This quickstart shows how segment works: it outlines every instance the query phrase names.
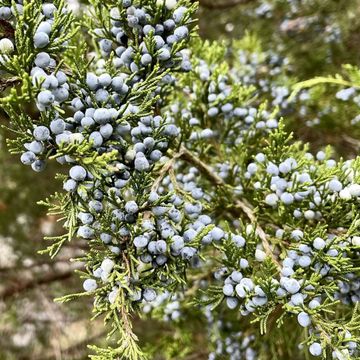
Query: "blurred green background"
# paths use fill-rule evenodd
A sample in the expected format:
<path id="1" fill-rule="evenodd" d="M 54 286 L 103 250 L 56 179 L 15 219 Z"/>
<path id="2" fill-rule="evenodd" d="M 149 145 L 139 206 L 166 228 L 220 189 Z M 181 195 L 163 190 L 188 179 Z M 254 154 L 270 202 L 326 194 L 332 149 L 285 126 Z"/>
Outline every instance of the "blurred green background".
<path id="1" fill-rule="evenodd" d="M 355 90 L 350 90 L 351 95 L 348 99 L 337 87 L 315 88 L 309 92 L 305 92 L 292 103 L 287 102 L 292 84 L 319 75 L 342 73 L 342 64 L 360 65 L 359 51 L 360 39 L 360 0 L 202 0 L 199 12 L 200 36 L 205 39 L 226 41 L 229 48 L 229 58 L 240 57 L 241 65 L 236 68 L 242 75 L 245 82 L 251 83 L 260 89 L 259 98 L 281 107 L 288 127 L 294 131 L 296 138 L 309 142 L 313 151 L 330 143 L 334 148 L 335 156 L 352 157 L 358 154 L 360 135 L 358 121 L 360 99 Z M 6 149 L 6 131 L 1 131 L 0 142 L 0 360 L 24 359 L 85 359 L 87 355 L 86 344 L 90 342 L 100 343 L 104 341 L 104 329 L 100 322 L 92 322 L 88 320 L 91 309 L 90 301 L 85 300 L 63 306 L 52 302 L 53 297 L 80 290 L 81 285 L 73 271 L 74 266 L 68 259 L 82 252 L 82 243 L 78 242 L 67 245 L 55 261 L 50 261 L 47 256 L 37 255 L 37 251 L 47 246 L 42 237 L 61 231 L 54 218 L 47 217 L 44 208 L 34 204 L 59 188 L 60 184 L 52 181 L 57 168 L 54 164 L 41 174 L 34 173 L 30 168 L 22 166 L 17 156 L 10 156 Z M 199 345 L 199 352 L 187 359 L 207 359 L 206 353 Z M 146 326 L 141 326 L 140 332 L 147 333 L 147 340 L 152 341 Z M 6 116 L 0 113 L 0 124 L 6 124 Z M 70 5 L 79 10 L 82 6 L 71 0 Z M 151 331 L 152 335 L 156 337 L 156 331 Z"/>

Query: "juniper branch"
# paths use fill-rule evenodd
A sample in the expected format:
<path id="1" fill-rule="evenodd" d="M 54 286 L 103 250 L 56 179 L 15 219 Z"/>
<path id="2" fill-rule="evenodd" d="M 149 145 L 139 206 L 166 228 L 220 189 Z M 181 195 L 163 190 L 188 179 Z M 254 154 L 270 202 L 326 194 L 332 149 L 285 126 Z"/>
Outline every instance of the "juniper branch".
<path id="1" fill-rule="evenodd" d="M 256 231 L 258 235 L 262 242 L 265 252 L 274 262 L 279 268 L 279 263 L 273 252 L 269 241 L 267 235 L 260 225 L 259 225 L 254 211 L 245 199 L 241 200 L 236 198 L 235 203 L 235 207 L 240 209 L 248 218 L 252 224 L 256 224 Z M 227 185 L 213 170 L 191 152 L 183 146 L 182 147 L 180 153 L 180 158 L 190 163 L 199 169 L 203 173 L 206 178 L 212 182 L 216 186 L 226 187 Z"/>

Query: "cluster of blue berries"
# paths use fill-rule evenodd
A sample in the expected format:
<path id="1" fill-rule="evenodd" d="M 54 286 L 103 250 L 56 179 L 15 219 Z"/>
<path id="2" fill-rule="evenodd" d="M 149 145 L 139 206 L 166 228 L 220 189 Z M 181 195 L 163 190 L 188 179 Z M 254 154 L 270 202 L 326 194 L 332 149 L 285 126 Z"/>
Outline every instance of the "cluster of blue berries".
<path id="1" fill-rule="evenodd" d="M 181 318 L 182 314 L 181 305 L 181 299 L 179 294 L 172 294 L 166 291 L 164 293 L 158 294 L 154 300 L 150 302 L 144 303 L 142 309 L 143 313 L 147 314 L 151 314 L 151 316 L 156 316 L 161 318 L 164 322 L 168 322 L 177 321 Z"/>
<path id="2" fill-rule="evenodd" d="M 211 164 L 208 169 L 221 178 L 225 184 L 231 182 L 235 197 L 241 194 L 251 202 L 258 203 L 258 218 L 267 219 L 268 213 L 277 229 L 275 235 L 273 229 L 267 229 L 261 237 L 252 225 L 247 225 L 245 233 L 236 235 L 224 233 L 220 237 L 220 246 L 224 246 L 224 253 L 232 255 L 223 262 L 228 265 L 215 272 L 215 280 L 221 282 L 221 289 L 227 306 L 230 310 L 239 309 L 240 315 L 263 314 L 278 304 L 284 304 L 289 316 L 296 316 L 299 326 L 306 328 L 312 340 L 308 343 L 310 353 L 314 356 L 322 356 L 326 345 L 321 339 L 321 331 L 316 320 L 322 313 L 322 304 L 332 300 L 324 289 L 332 289 L 332 296 L 348 305 L 358 302 L 358 278 L 353 259 L 358 252 L 356 244 L 359 240 L 349 237 L 345 242 L 337 232 L 346 233 L 345 228 L 329 229 L 328 233 L 310 238 L 307 230 L 312 227 L 318 231 L 322 224 L 341 223 L 351 228 L 352 218 L 340 221 L 338 211 L 331 211 L 340 207 L 350 214 L 353 206 L 358 207 L 359 187 L 355 161 L 335 161 L 321 150 L 314 156 L 297 145 L 288 146 L 283 138 L 280 144 L 274 145 L 277 136 L 282 130 L 278 128 L 278 121 L 264 109 L 240 106 L 233 102 L 231 95 L 233 90 L 232 79 L 227 75 L 218 75 L 215 80 L 212 74 L 216 74 L 216 68 L 207 65 L 202 59 L 194 69 L 198 79 L 185 87 L 184 92 L 187 98 L 196 99 L 203 95 L 203 89 L 209 95 L 207 105 L 199 110 L 187 104 L 172 104 L 169 113 L 188 122 L 190 126 L 188 147 L 196 149 L 195 142 L 205 139 L 209 149 L 225 129 L 229 129 L 225 141 L 232 135 L 231 146 L 247 144 L 248 157 L 240 158 L 243 163 L 233 163 L 230 159 L 220 164 Z M 269 250 L 276 255 L 279 250 L 272 246 L 267 250 L 264 245 L 264 237 L 275 237 L 277 242 L 289 244 L 288 254 L 280 258 L 278 266 L 279 276 L 275 276 L 264 281 L 256 276 L 263 262 L 269 259 Z M 203 199 L 209 202 L 215 198 L 216 192 L 207 191 Z M 347 351 L 354 357 L 357 353 L 351 341 Z M 228 146 L 224 150 L 236 156 L 234 147 Z M 201 179 L 190 186 L 201 189 Z M 315 273 L 320 283 L 316 287 L 312 279 Z M 181 184 L 184 175 L 177 175 L 177 182 Z M 259 139 L 253 150 L 250 143 Z M 232 225 L 238 228 L 241 224 L 235 220 Z M 232 126 L 231 122 L 237 115 L 237 122 Z M 228 267 L 229 262 L 234 262 L 234 267 Z M 265 149 L 259 153 L 262 142 Z M 284 97 L 289 96 L 288 92 L 284 91 Z M 186 178 L 192 174 L 189 169 Z"/>
<path id="3" fill-rule="evenodd" d="M 245 181 L 241 185 L 244 194 L 251 196 L 248 192 L 252 186 L 259 202 L 263 201 L 265 208 L 271 207 L 275 213 L 273 219 L 279 219 L 279 227 L 276 231 L 275 237 L 291 244 L 286 256 L 280 263 L 280 277 L 271 279 L 265 287 L 253 280 L 254 262 L 248 263 L 249 258 L 248 241 L 251 231 L 242 236 L 243 251 L 237 258 L 238 263 L 231 269 L 225 267 L 215 273 L 215 278 L 223 283 L 222 289 L 228 309 L 239 308 L 241 315 L 246 316 L 252 313 L 265 311 L 273 302 L 286 304 L 290 314 L 296 314 L 299 326 L 309 329 L 309 335 L 318 336 L 318 340 L 310 344 L 309 351 L 314 356 L 322 356 L 324 347 L 321 337 L 321 331 L 312 320 L 313 316 L 318 316 L 322 304 L 330 299 L 323 288 L 332 288 L 332 296 L 347 305 L 354 304 L 359 300 L 359 283 L 352 259 L 358 255 L 359 236 L 351 236 L 344 238 L 345 228 L 329 229 L 328 233 L 314 237 L 304 229 L 310 224 L 316 225 L 320 220 L 330 224 L 338 218 L 330 209 L 340 203 L 343 208 L 348 207 L 350 212 L 351 207 L 358 202 L 360 188 L 355 177 L 356 172 L 353 161 L 337 162 L 328 158 L 324 152 L 318 152 L 315 157 L 308 153 L 300 160 L 290 156 L 276 162 L 272 154 L 257 153 L 254 157 L 255 161 L 248 163 L 242 177 Z M 263 262 L 266 255 L 259 245 L 251 257 Z M 350 340 L 346 350 L 352 357 L 357 354 L 356 346 Z M 230 166 L 223 163 L 220 172 L 224 178 L 228 177 Z M 289 229 L 288 209 L 293 209 L 294 227 Z M 323 178 L 317 173 L 320 167 L 327 173 Z M 312 282 L 312 276 L 317 276 L 317 286 Z M 288 227 L 282 228 L 281 223 L 286 223 Z M 299 224 L 303 224 L 304 230 L 299 228 Z"/>
<path id="4" fill-rule="evenodd" d="M 356 200 L 360 195 L 360 186 L 354 179 L 353 161 L 348 161 L 342 164 L 338 164 L 334 159 L 328 159 L 324 152 L 319 151 L 314 158 L 312 154 L 308 153 L 304 154 L 303 160 L 307 159 L 306 164 L 299 164 L 299 161 L 292 157 L 285 158 L 281 161 L 274 161 L 270 159 L 263 153 L 255 154 L 254 161 L 247 165 L 244 176 L 251 181 L 254 191 L 264 194 L 264 204 L 275 209 L 279 209 L 285 207 L 292 211 L 295 219 L 304 219 L 309 221 L 323 219 L 322 209 L 329 204 L 343 201 Z M 338 173 L 325 180 L 318 177 L 316 171 L 320 165 L 329 172 Z"/>
<path id="5" fill-rule="evenodd" d="M 359 254 L 360 237 L 345 233 L 352 225 L 352 211 L 358 207 L 360 188 L 356 161 L 335 162 L 320 150 L 315 157 L 295 144 L 291 146 L 276 142 L 283 134 L 276 115 L 251 103 L 252 91 L 245 86 L 259 84 L 258 92 L 270 92 L 274 104 L 288 109 L 289 88 L 282 85 L 272 87 L 269 81 L 259 79 L 257 69 L 264 59 L 245 53 L 239 53 L 241 68 L 239 72 L 222 70 L 202 59 L 195 60 L 194 73 L 176 83 L 171 71 L 187 71 L 192 68 L 184 45 L 191 35 L 187 1 L 152 1 L 145 6 L 142 1 L 122 0 L 117 7 L 106 9 L 110 18 L 109 27 L 97 27 L 93 32 L 100 50 L 88 72 L 69 74 L 48 49 L 54 37 L 52 27 L 57 10 L 53 3 L 44 3 L 33 40 L 36 53 L 29 68 L 33 86 L 37 89 L 36 105 L 41 114 L 27 134 L 21 161 L 36 171 L 44 170 L 46 157 L 52 156 L 68 168 L 63 184 L 65 201 L 77 210 L 65 225 L 77 236 L 87 241 L 90 249 L 85 267 L 89 274 L 83 283 L 84 291 L 95 295 L 95 307 L 113 309 L 123 300 L 146 313 L 161 312 L 165 321 L 177 321 L 182 317 L 181 305 L 183 294 L 175 294 L 186 268 L 212 268 L 210 252 L 223 254 L 216 259 L 223 262 L 213 276 L 219 287 L 220 300 L 225 299 L 227 311 L 238 310 L 241 316 L 265 314 L 280 304 L 288 316 L 296 316 L 299 326 L 307 329 L 309 350 L 313 356 L 322 356 L 325 347 L 316 318 L 322 314 L 322 305 L 331 300 L 328 294 L 348 306 L 360 301 L 360 284 L 355 261 Z M 229 334 L 216 340 L 216 349 L 208 358 L 256 359 L 257 355 L 251 344 L 255 337 L 230 329 Z M 183 91 L 163 113 L 159 107 L 165 101 L 164 84 L 183 84 Z M 199 145 L 206 144 L 203 156 L 209 160 L 214 153 L 215 161 L 205 165 L 199 158 L 186 162 L 181 145 L 195 152 L 203 149 Z M 359 355 L 350 330 L 345 329 L 342 349 L 353 357 Z M 280 74 L 285 61 L 272 54 L 266 60 L 271 77 Z M 206 312 L 210 326 L 228 326 Z M 223 190 L 234 204 L 223 205 L 218 198 Z M 0 7 L 0 18 L 10 18 L 8 8 Z M 8 41 L 0 44 L 9 54 L 14 50 Z M 239 210 L 245 212 L 246 223 L 239 222 Z M 335 223 L 344 225 L 335 229 L 320 226 Z M 265 276 L 257 275 L 267 266 L 271 271 Z M 351 90 L 337 96 L 342 99 L 352 95 Z M 200 283 L 205 288 L 212 284 L 208 278 Z M 216 182 L 214 186 L 203 186 L 209 179 Z M 340 204 L 344 210 L 340 215 L 335 210 Z"/>
<path id="6" fill-rule="evenodd" d="M 250 137 L 254 138 L 265 135 L 270 131 L 278 127 L 278 121 L 274 115 L 264 109 L 258 109 L 252 106 L 244 105 L 243 100 L 236 96 L 240 79 L 236 72 L 231 72 L 227 75 L 219 75 L 214 67 L 209 65 L 205 60 L 197 59 L 197 66 L 195 66 L 193 72 L 196 76 L 197 80 L 195 83 L 191 77 L 184 88 L 184 100 L 177 103 L 171 104 L 168 112 L 175 120 L 180 122 L 187 121 L 189 125 L 188 147 L 196 149 L 199 143 L 218 140 L 231 146 L 235 145 L 239 145 L 246 139 Z M 203 95 L 204 89 L 206 89 L 207 96 L 206 107 L 198 108 L 195 102 L 188 102 L 186 98 L 200 99 Z M 226 129 L 227 136 L 222 139 L 223 130 Z"/>
<path id="7" fill-rule="evenodd" d="M 173 10 L 176 4 L 165 3 L 166 15 L 162 17 L 161 21 L 157 21 L 153 13 L 153 8 L 135 6 L 132 2 L 124 0 L 122 6 L 123 10 L 117 7 L 110 9 L 110 29 L 102 28 L 94 29 L 94 34 L 98 37 L 100 49 L 104 57 L 108 57 L 112 53 L 116 54 L 113 60 L 114 67 L 120 69 L 126 72 L 136 74 L 135 79 L 154 65 L 158 63 L 164 68 L 170 68 L 179 67 L 184 71 L 190 70 L 191 66 L 189 60 L 181 49 L 180 43 L 187 40 L 190 34 L 187 22 L 188 18 L 187 13 L 188 9 L 184 6 L 178 6 Z M 130 29 L 130 32 L 125 30 Z"/>
<path id="8" fill-rule="evenodd" d="M 64 70 L 46 50 L 51 45 L 53 17 L 57 10 L 54 5 L 45 3 L 42 8 L 42 19 L 34 34 L 34 46 L 37 51 L 30 74 L 33 86 L 39 90 L 36 100 L 37 109 L 52 121 L 36 125 L 24 145 L 27 151 L 21 155 L 21 161 L 36 171 L 44 170 L 47 157 L 52 156 L 62 165 L 71 165 L 63 185 L 71 200 L 78 208 L 76 233 L 78 237 L 88 240 L 90 244 L 104 244 L 104 262 L 90 266 L 90 278 L 84 281 L 84 289 L 94 293 L 101 284 L 109 290 L 107 294 L 109 303 L 114 303 L 121 285 L 110 280 L 113 271 L 124 256 L 135 255 L 142 263 L 149 275 L 149 266 L 156 282 L 168 266 L 182 267 L 197 255 L 199 243 L 195 236 L 212 221 L 201 213 L 202 208 L 200 202 L 194 203 L 174 193 L 169 197 L 161 184 L 159 190 L 150 191 L 153 180 L 151 172 L 164 156 L 172 142 L 180 133 L 172 118 L 153 113 L 153 102 L 142 103 L 147 79 L 151 81 L 149 96 L 160 87 L 158 83 L 168 76 L 168 70 L 190 70 L 190 63 L 183 50 L 190 35 L 188 9 L 181 2 L 173 1 L 142 7 L 135 1 L 123 0 L 118 7 L 109 9 L 112 29 L 100 28 L 93 30 L 101 51 L 92 72 L 87 72 L 85 78 L 77 78 L 74 74 L 66 75 Z M 128 279 L 131 290 L 128 295 L 133 301 L 153 301 L 157 293 L 150 287 L 144 287 L 134 273 L 134 278 Z M 81 160 L 76 148 L 86 148 L 87 154 L 99 157 L 114 154 L 110 163 L 99 173 L 95 172 Z M 107 57 L 113 58 L 113 63 L 104 67 Z"/>
<path id="9" fill-rule="evenodd" d="M 208 305 L 203 311 L 207 321 L 209 332 L 208 334 L 209 340 L 214 342 L 213 344 L 214 350 L 208 355 L 208 360 L 226 359 L 233 360 L 253 360 L 257 359 L 257 353 L 253 346 L 255 339 L 255 335 L 250 335 L 237 329 L 233 322 L 227 320 L 217 313 L 216 318 Z"/>

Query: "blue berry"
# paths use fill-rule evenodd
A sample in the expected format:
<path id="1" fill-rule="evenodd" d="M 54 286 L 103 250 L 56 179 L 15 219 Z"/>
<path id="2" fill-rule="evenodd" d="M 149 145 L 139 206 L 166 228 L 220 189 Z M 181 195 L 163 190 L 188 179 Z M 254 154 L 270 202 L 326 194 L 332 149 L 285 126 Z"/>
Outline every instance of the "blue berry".
<path id="1" fill-rule="evenodd" d="M 31 165 L 34 161 L 35 163 L 36 158 L 35 154 L 29 150 L 21 155 L 21 162 L 25 165 Z"/>
<path id="2" fill-rule="evenodd" d="M 79 218 L 84 225 L 89 225 L 93 223 L 94 219 L 93 215 L 89 213 L 83 213 L 83 212 L 79 214 Z"/>
<path id="3" fill-rule="evenodd" d="M 45 52 L 42 52 L 38 53 L 35 59 L 35 65 L 41 68 L 45 68 L 49 66 L 50 65 L 50 61 L 51 59 L 49 54 Z"/>
<path id="4" fill-rule="evenodd" d="M 128 201 L 125 205 L 125 211 L 128 213 L 133 215 L 137 213 L 139 209 L 137 203 L 134 201 Z"/>
<path id="5" fill-rule="evenodd" d="M 187 10 L 187 8 L 183 6 L 181 6 L 176 9 L 173 14 L 173 18 L 175 22 L 176 23 L 180 23 L 182 21 Z"/>
<path id="6" fill-rule="evenodd" d="M 176 28 L 174 32 L 174 34 L 177 40 L 179 41 L 185 39 L 186 39 L 189 34 L 189 31 L 187 27 L 185 26 L 181 26 L 177 28 Z"/>
<path id="7" fill-rule="evenodd" d="M 247 166 L 247 170 L 251 175 L 256 173 L 257 171 L 257 165 L 254 163 L 252 163 Z"/>
<path id="8" fill-rule="evenodd" d="M 91 73 L 87 73 L 86 78 L 86 83 L 90 90 L 96 90 L 98 88 L 99 82 L 98 78 L 95 74 Z"/>
<path id="9" fill-rule="evenodd" d="M 94 148 L 96 148 L 100 147 L 103 143 L 103 138 L 100 132 L 96 131 L 95 131 L 91 133 L 89 137 L 89 141 L 92 142 Z"/>
<path id="10" fill-rule="evenodd" d="M 46 47 L 50 42 L 49 35 L 44 32 L 37 32 L 34 36 L 34 44 L 36 48 L 41 48 L 41 49 Z"/>
<path id="11" fill-rule="evenodd" d="M 101 268 L 104 272 L 109 273 L 111 272 L 115 265 L 114 261 L 108 258 L 106 258 L 102 261 Z"/>
<path id="12" fill-rule="evenodd" d="M 110 53 L 112 49 L 112 44 L 114 43 L 110 40 L 106 39 L 102 39 L 99 44 L 102 51 L 104 51 L 106 53 Z"/>
<path id="13" fill-rule="evenodd" d="M 89 203 L 89 208 L 95 212 L 97 213 L 101 213 L 103 209 L 103 206 L 101 202 L 96 200 L 91 200 Z"/>
<path id="14" fill-rule="evenodd" d="M 97 102 L 103 103 L 107 102 L 108 98 L 109 98 L 109 94 L 107 90 L 103 89 L 98 89 L 95 94 L 95 98 Z"/>
<path id="15" fill-rule="evenodd" d="M 303 327 L 307 327 L 311 324 L 311 320 L 309 315 L 308 314 L 304 312 L 300 312 L 297 317 L 298 323 Z"/>
<path id="16" fill-rule="evenodd" d="M 50 126 L 50 130 L 56 135 L 63 133 L 65 130 L 66 126 L 65 122 L 61 119 L 56 119 L 52 121 L 51 120 Z"/>
<path id="17" fill-rule="evenodd" d="M 145 156 L 137 156 L 134 163 L 135 167 L 136 170 L 140 172 L 147 171 L 150 167 L 150 165 L 148 161 Z"/>
<path id="18" fill-rule="evenodd" d="M 311 263 L 311 258 L 308 256 L 301 256 L 299 259 L 299 265 L 304 268 L 305 267 L 309 267 Z"/>
<path id="19" fill-rule="evenodd" d="M 175 20 L 169 19 L 165 21 L 164 21 L 163 25 L 165 30 L 168 31 L 172 31 L 175 27 L 176 25 L 174 21 Z"/>
<path id="20" fill-rule="evenodd" d="M 37 154 L 41 154 L 43 152 L 44 148 L 43 144 L 41 142 L 37 141 L 34 141 L 29 144 L 29 150 L 34 153 Z"/>
<path id="21" fill-rule="evenodd" d="M 240 258 L 239 265 L 241 269 L 246 269 L 249 265 L 248 260 L 242 258 L 241 260 Z"/>
<path id="22" fill-rule="evenodd" d="M 279 199 L 277 195 L 275 194 L 268 194 L 265 199 L 265 203 L 270 206 L 276 206 L 277 203 Z"/>
<path id="23" fill-rule="evenodd" d="M 174 236 L 172 240 L 171 249 L 175 252 L 177 252 L 181 250 L 184 246 L 184 241 L 182 237 L 178 236 Z"/>
<path id="24" fill-rule="evenodd" d="M 277 166 L 275 164 L 271 163 L 270 162 L 266 169 L 266 172 L 269 174 L 277 176 L 279 174 L 279 170 Z"/>
<path id="25" fill-rule="evenodd" d="M 149 241 L 148 238 L 142 235 L 141 235 L 134 238 L 134 246 L 137 248 L 145 248 L 148 244 Z"/>
<path id="26" fill-rule="evenodd" d="M 186 246 L 181 251 L 181 255 L 184 260 L 190 260 L 194 257 L 196 253 L 196 249 L 195 248 Z"/>
<path id="27" fill-rule="evenodd" d="M 132 0 L 122 0 L 123 6 L 126 8 L 130 7 L 132 3 Z"/>
<path id="28" fill-rule="evenodd" d="M 99 84 L 104 87 L 106 87 L 110 85 L 112 81 L 112 79 L 110 75 L 106 73 L 102 74 L 98 77 Z"/>
<path id="29" fill-rule="evenodd" d="M 169 50 L 165 48 L 161 48 L 159 51 L 158 56 L 159 60 L 164 61 L 169 60 L 171 56 L 171 55 Z"/>
<path id="30" fill-rule="evenodd" d="M 226 303 L 229 309 L 234 309 L 238 306 L 239 302 L 237 298 L 233 297 L 227 297 L 226 299 Z"/>
<path id="31" fill-rule="evenodd" d="M 81 119 L 81 124 L 84 128 L 88 128 L 92 127 L 95 123 L 95 121 L 90 117 L 85 116 L 85 117 Z"/>
<path id="32" fill-rule="evenodd" d="M 68 179 L 68 180 L 64 182 L 63 187 L 64 190 L 68 192 L 74 192 L 77 188 L 77 183 L 76 181 L 72 179 Z"/>
<path id="33" fill-rule="evenodd" d="M 230 284 L 225 284 L 223 288 L 223 291 L 224 295 L 228 296 L 232 296 L 234 292 L 234 287 Z"/>
<path id="34" fill-rule="evenodd" d="M 302 231 L 297 229 L 292 231 L 291 236 L 294 240 L 298 241 L 303 238 L 303 234 L 304 235 Z"/>
<path id="35" fill-rule="evenodd" d="M 70 177 L 76 181 L 82 181 L 86 178 L 87 172 L 82 166 L 76 165 L 71 168 L 69 172 Z"/>
<path id="36" fill-rule="evenodd" d="M 167 248 L 167 245 L 165 241 L 164 240 L 160 240 L 156 242 L 156 251 L 159 253 L 165 253 Z"/>
<path id="37" fill-rule="evenodd" d="M 97 285 L 96 280 L 92 279 L 86 279 L 83 284 L 83 287 L 85 291 L 90 292 L 95 291 L 97 289 Z"/>
<path id="38" fill-rule="evenodd" d="M 309 303 L 309 307 L 310 309 L 314 309 L 320 306 L 321 305 L 319 301 L 315 299 L 313 301 L 312 299 Z"/>
<path id="39" fill-rule="evenodd" d="M 43 15 L 44 13 L 45 17 L 50 18 L 54 17 L 54 14 L 57 9 L 56 6 L 50 3 L 44 3 L 42 7 Z"/>
<path id="40" fill-rule="evenodd" d="M 88 226 L 87 225 L 84 225 L 80 226 L 77 232 L 78 236 L 83 238 L 85 239 L 89 239 L 93 238 L 94 234 L 94 230 Z"/>
<path id="41" fill-rule="evenodd" d="M 343 186 L 341 182 L 335 179 L 334 179 L 329 182 L 329 189 L 333 192 L 340 192 L 343 188 Z"/>
<path id="42" fill-rule="evenodd" d="M 242 278 L 240 281 L 240 283 L 236 285 L 235 290 L 237 294 L 240 298 L 245 298 L 248 292 L 249 292 L 254 289 L 254 285 L 251 279 L 247 278 Z"/>
<path id="43" fill-rule="evenodd" d="M 107 123 L 109 124 L 102 125 L 100 128 L 100 133 L 104 139 L 106 139 L 110 138 L 113 132 L 113 128 L 111 124 Z"/>
<path id="44" fill-rule="evenodd" d="M 38 160 L 34 161 L 31 165 L 31 167 L 34 171 L 39 172 L 43 171 L 45 169 L 46 163 L 45 161 L 41 160 Z"/>
<path id="45" fill-rule="evenodd" d="M 326 247 L 326 242 L 322 239 L 318 237 L 313 241 L 313 245 L 315 249 L 320 250 L 324 249 L 325 245 Z"/>
<path id="46" fill-rule="evenodd" d="M 294 196 L 291 194 L 286 192 L 284 193 L 280 196 L 280 200 L 286 205 L 289 205 L 293 203 L 294 201 Z"/>
<path id="47" fill-rule="evenodd" d="M 303 304 L 304 300 L 304 296 L 300 293 L 297 293 L 291 296 L 291 302 L 294 304 L 292 305 L 298 306 L 302 304 Z"/>
<path id="48" fill-rule="evenodd" d="M 50 132 L 48 128 L 44 126 L 38 126 L 34 129 L 33 134 L 35 139 L 39 141 L 44 141 L 48 139 L 50 135 Z"/>
<path id="49" fill-rule="evenodd" d="M 154 301 L 156 297 L 156 293 L 154 289 L 148 288 L 146 288 L 143 292 L 143 297 L 145 301 L 149 302 Z"/>
<path id="50" fill-rule="evenodd" d="M 211 230 L 210 234 L 212 238 L 214 241 L 218 241 L 222 239 L 224 236 L 224 231 L 221 229 L 217 227 L 215 227 L 215 228 Z"/>
<path id="51" fill-rule="evenodd" d="M 282 280 L 281 282 L 286 291 L 290 293 L 290 294 L 294 294 L 298 292 L 299 291 L 301 287 L 298 281 L 295 279 L 282 278 L 281 280 Z"/>
<path id="52" fill-rule="evenodd" d="M 309 350 L 309 352 L 312 354 L 310 355 L 317 356 L 321 356 L 322 352 L 322 348 L 320 344 L 318 342 L 314 342 L 314 343 L 310 345 Z"/>
<path id="53" fill-rule="evenodd" d="M 243 236 L 239 235 L 234 235 L 231 237 L 233 242 L 234 242 L 237 247 L 244 247 L 246 243 L 246 242 Z"/>
<path id="54" fill-rule="evenodd" d="M 150 54 L 144 54 L 143 56 L 142 54 L 141 61 L 142 65 L 146 66 L 152 63 L 152 58 Z"/>
<path id="55" fill-rule="evenodd" d="M 52 104 L 54 100 L 54 96 L 49 90 L 45 90 L 43 91 L 42 91 L 38 94 L 37 99 L 40 104 L 44 106 L 48 106 Z"/>
<path id="56" fill-rule="evenodd" d="M 109 110 L 105 108 L 98 108 L 100 109 L 96 109 L 93 116 L 94 120 L 99 124 L 104 124 L 110 121 L 111 119 L 111 114 Z"/>
<path id="57" fill-rule="evenodd" d="M 10 7 L 2 6 L 0 8 L 0 19 L 2 20 L 6 20 L 10 19 L 12 15 Z"/>
<path id="58" fill-rule="evenodd" d="M 37 29 L 37 32 L 43 32 L 47 34 L 48 35 L 50 35 L 51 31 L 51 23 L 48 21 L 44 21 L 40 23 Z"/>

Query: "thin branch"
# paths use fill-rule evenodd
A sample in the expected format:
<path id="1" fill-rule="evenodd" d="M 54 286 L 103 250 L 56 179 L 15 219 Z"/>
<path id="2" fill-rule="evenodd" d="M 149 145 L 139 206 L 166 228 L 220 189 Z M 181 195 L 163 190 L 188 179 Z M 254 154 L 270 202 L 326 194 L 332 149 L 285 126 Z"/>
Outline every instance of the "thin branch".
<path id="1" fill-rule="evenodd" d="M 180 157 L 184 160 L 192 164 L 196 167 L 214 184 L 218 186 L 222 186 L 226 185 L 223 180 L 223 179 L 218 176 L 213 170 L 204 163 L 197 157 L 184 147 L 181 148 L 181 153 Z"/>
<path id="2" fill-rule="evenodd" d="M 168 161 L 164 164 L 159 173 L 159 175 L 155 182 L 154 183 L 151 189 L 151 191 L 156 191 L 160 185 L 165 176 L 169 173 L 170 170 L 173 166 L 176 160 L 177 159 L 183 156 L 184 156 L 184 150 L 180 150 L 178 153 L 174 154 L 174 156 Z"/>
<path id="3" fill-rule="evenodd" d="M 267 236 L 265 232 L 257 223 L 257 219 L 253 210 L 251 206 L 245 199 L 241 200 L 237 199 L 235 203 L 235 207 L 241 209 L 243 213 L 247 216 L 251 223 L 256 224 L 256 230 L 257 234 L 261 240 L 265 253 L 270 257 L 271 257 L 275 264 L 279 267 L 278 261 L 274 255 L 269 242 Z M 188 150 L 182 146 L 180 153 L 183 155 L 179 156 L 184 160 L 192 164 L 200 170 L 214 185 L 219 186 L 226 186 L 226 183 L 208 166 L 197 157 Z"/>

